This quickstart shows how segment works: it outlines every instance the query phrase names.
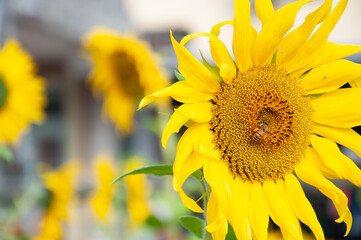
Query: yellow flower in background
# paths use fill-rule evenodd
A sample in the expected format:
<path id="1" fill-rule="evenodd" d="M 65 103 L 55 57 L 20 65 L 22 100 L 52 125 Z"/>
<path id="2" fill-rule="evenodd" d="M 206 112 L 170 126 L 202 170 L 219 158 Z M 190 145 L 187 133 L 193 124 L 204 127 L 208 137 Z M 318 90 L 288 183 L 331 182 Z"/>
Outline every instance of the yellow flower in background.
<path id="1" fill-rule="evenodd" d="M 147 180 L 145 175 L 139 174 L 141 175 L 129 175 L 124 179 L 127 193 L 127 197 L 126 202 L 131 222 L 131 226 L 135 227 L 143 224 L 150 214 L 148 199 L 150 194 L 150 184 Z M 135 169 L 143 166 L 142 162 L 139 157 L 134 157 L 127 162 L 125 172 L 128 172 Z"/>
<path id="2" fill-rule="evenodd" d="M 93 171 L 95 175 L 95 179 L 96 185 L 95 190 L 91 198 L 91 203 L 92 211 L 94 215 L 100 222 L 105 222 L 110 219 L 112 212 L 112 202 L 115 190 L 115 185 L 111 184 L 117 175 L 116 167 L 114 163 L 108 158 L 104 156 L 98 156 L 96 160 L 93 165 Z"/>
<path id="3" fill-rule="evenodd" d="M 45 116 L 44 109 L 46 102 L 46 98 L 44 93 L 45 89 L 44 79 L 36 75 L 36 70 L 35 65 L 30 56 L 25 52 L 21 48 L 17 41 L 13 40 L 8 40 L 0 52 L 0 141 L 6 143 L 15 143 L 29 126 L 32 123 L 42 123 Z"/>
<path id="4" fill-rule="evenodd" d="M 170 35 L 178 59 L 179 71 L 186 79 L 146 97 L 140 102 L 140 108 L 159 98 L 170 96 L 183 104 L 173 114 L 163 132 L 162 143 L 166 147 L 168 137 L 191 119 L 195 123 L 185 131 L 179 142 L 173 169 L 173 187 L 179 194 L 185 206 L 196 212 L 204 212 L 196 203 L 183 192 L 182 185 L 189 175 L 202 167 L 204 175 L 212 190 L 207 207 L 207 231 L 211 232 L 214 239 L 224 239 L 227 232 L 227 220 L 233 227 L 238 239 L 251 239 L 266 240 L 268 234 L 269 216 L 278 225 L 285 239 L 303 239 L 299 220 L 309 226 L 318 240 L 324 239 L 323 231 L 312 207 L 305 195 L 297 177 L 316 188 L 333 201 L 339 215 L 337 222 L 346 222 L 346 236 L 350 231 L 352 220 L 346 195 L 328 179 L 346 179 L 361 188 L 361 171 L 351 160 L 340 152 L 336 143 L 346 146 L 361 156 L 361 136 L 350 128 L 361 125 L 361 89 L 353 88 L 338 89 L 346 83 L 361 77 L 361 66 L 341 58 L 361 51 L 361 46 L 336 44 L 326 41 L 344 11 L 348 0 L 341 0 L 332 11 L 332 0 L 327 0 L 317 9 L 306 17 L 304 23 L 290 32 L 299 9 L 310 0 L 295 1 L 274 12 L 271 0 L 255 0 L 255 9 L 263 27 L 258 33 L 250 24 L 250 2 L 246 0 L 235 0 L 235 16 L 233 20 L 220 23 L 214 26 L 210 33 L 202 33 L 187 36 L 179 43 Z M 188 52 L 184 44 L 195 37 L 206 37 L 210 39 L 210 52 L 220 72 L 211 71 Z M 227 24 L 234 26 L 233 43 L 234 61 L 225 46 L 218 38 L 221 27 Z"/>
<path id="5" fill-rule="evenodd" d="M 78 173 L 80 168 L 79 164 L 81 164 L 76 160 L 70 160 L 63 165 L 57 170 L 51 171 L 43 174 L 42 178 L 43 178 L 45 187 L 50 191 L 51 195 L 50 204 L 40 225 L 40 231 L 38 235 L 33 239 L 38 240 L 46 239 L 49 240 L 58 240 L 62 239 L 63 233 L 62 229 L 62 225 L 63 221 L 67 221 L 69 218 L 69 211 L 68 211 L 70 203 L 74 200 L 75 188 L 75 179 Z"/>
<path id="6" fill-rule="evenodd" d="M 46 214 L 41 222 L 40 226 L 41 228 L 41 232 L 32 240 L 61 240 L 63 235 L 63 231 L 61 223 L 58 218 L 54 216 L 51 214 Z"/>
<path id="7" fill-rule="evenodd" d="M 129 132 L 131 127 L 135 106 L 142 97 L 166 87 L 168 84 L 162 69 L 160 67 L 159 60 L 148 44 L 130 35 L 122 35 L 112 30 L 103 28 L 95 28 L 86 37 L 84 43 L 84 47 L 90 51 L 93 64 L 93 69 L 90 77 L 93 90 L 95 95 L 104 95 L 104 109 L 114 122 L 119 129 L 125 132 Z"/>

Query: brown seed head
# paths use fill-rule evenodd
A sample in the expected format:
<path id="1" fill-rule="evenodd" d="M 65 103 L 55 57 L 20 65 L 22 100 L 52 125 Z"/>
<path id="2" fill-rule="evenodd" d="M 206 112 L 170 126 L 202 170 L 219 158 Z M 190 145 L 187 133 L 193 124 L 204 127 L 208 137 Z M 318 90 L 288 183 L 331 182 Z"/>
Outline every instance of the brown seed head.
<path id="1" fill-rule="evenodd" d="M 214 135 L 214 143 L 220 151 L 222 159 L 227 162 L 233 175 L 239 177 L 243 180 L 252 182 L 256 181 L 261 182 L 268 180 L 276 180 L 293 171 L 295 164 L 299 162 L 309 144 L 309 135 L 311 134 L 312 120 L 311 116 L 312 110 L 310 99 L 306 96 L 306 92 L 300 87 L 296 79 L 283 70 L 273 65 L 262 67 L 254 67 L 245 72 L 238 75 L 231 84 L 222 84 L 221 91 L 217 93 L 213 100 L 214 104 L 212 111 L 213 116 L 210 122 L 210 128 Z"/>

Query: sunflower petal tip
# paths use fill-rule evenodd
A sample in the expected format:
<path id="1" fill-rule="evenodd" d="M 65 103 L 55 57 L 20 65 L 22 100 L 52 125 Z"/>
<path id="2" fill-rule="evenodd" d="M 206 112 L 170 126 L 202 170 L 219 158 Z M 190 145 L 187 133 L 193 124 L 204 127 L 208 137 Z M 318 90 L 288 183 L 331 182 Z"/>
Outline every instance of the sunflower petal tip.
<path id="1" fill-rule="evenodd" d="M 161 142 L 164 149 L 167 149 L 167 142 L 168 138 L 164 137 L 164 133 L 162 136 Z"/>
<path id="2" fill-rule="evenodd" d="M 217 230 L 219 227 L 214 221 L 213 223 L 209 224 L 205 227 L 205 231 L 206 230 L 211 233 Z"/>
<path id="3" fill-rule="evenodd" d="M 150 96 L 152 95 L 149 95 L 143 98 L 142 99 L 139 104 L 138 107 L 137 111 L 141 109 L 153 101 L 152 97 Z"/>
<path id="4" fill-rule="evenodd" d="M 338 223 L 342 223 L 343 220 L 341 216 L 340 218 L 336 219 L 335 222 Z"/>

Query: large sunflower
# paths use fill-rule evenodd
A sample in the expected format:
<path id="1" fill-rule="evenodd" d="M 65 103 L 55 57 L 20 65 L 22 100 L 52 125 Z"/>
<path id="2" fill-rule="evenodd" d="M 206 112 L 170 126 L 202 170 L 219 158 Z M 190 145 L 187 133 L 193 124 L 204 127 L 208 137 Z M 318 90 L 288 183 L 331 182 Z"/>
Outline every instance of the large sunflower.
<path id="1" fill-rule="evenodd" d="M 0 142 L 9 143 L 13 143 L 19 139 L 19 135 L 22 134 L 31 123 L 41 123 L 44 118 L 44 107 L 46 103 L 46 98 L 44 93 L 45 87 L 44 80 L 35 74 L 36 70 L 35 65 L 29 55 L 22 50 L 18 43 L 14 39 L 6 42 L 4 47 L 0 52 Z"/>
<path id="2" fill-rule="evenodd" d="M 93 70 L 91 74 L 91 84 L 95 94 L 100 94 L 104 95 L 104 106 L 105 110 L 113 120 L 117 127 L 125 132 L 129 132 L 131 125 L 135 107 L 140 98 L 168 86 L 166 78 L 159 65 L 159 60 L 148 44 L 130 35 L 122 35 L 114 31 L 103 28 L 96 28 L 88 34 L 84 42 L 84 46 L 90 51 L 93 64 Z"/>
<path id="3" fill-rule="evenodd" d="M 346 146 L 361 156 L 361 136 L 350 128 L 361 125 L 361 89 L 355 88 L 338 89 L 347 82 L 361 77 L 361 66 L 341 58 L 361 51 L 361 47 L 327 42 L 328 37 L 347 5 L 347 0 L 341 0 L 332 11 L 332 0 L 327 0 L 317 9 L 306 17 L 303 24 L 291 31 L 297 12 L 308 0 L 296 1 L 274 12 L 271 0 L 255 0 L 255 9 L 263 28 L 257 33 L 250 23 L 250 2 L 246 0 L 235 0 L 235 16 L 233 20 L 216 24 L 209 33 L 202 33 L 187 36 L 179 43 L 170 35 L 179 63 L 179 70 L 186 79 L 146 97 L 139 103 L 142 107 L 157 99 L 169 96 L 183 103 L 173 114 L 163 132 L 162 143 L 166 147 L 168 137 L 186 123 L 194 123 L 185 132 L 179 141 L 173 169 L 174 173 L 173 185 L 186 207 L 196 212 L 204 212 L 193 199 L 189 198 L 182 189 L 185 179 L 193 172 L 201 168 L 212 190 L 207 207 L 207 231 L 211 232 L 214 239 L 224 239 L 227 231 L 227 220 L 233 227 L 238 239 L 267 239 L 269 216 L 280 227 L 285 239 L 303 239 L 299 220 L 309 226 L 318 240 L 324 239 L 324 234 L 313 209 L 305 195 L 297 177 L 316 188 L 333 201 L 339 215 L 337 222 L 345 222 L 347 226 L 346 235 L 350 232 L 352 217 L 347 205 L 348 200 L 344 193 L 328 179 L 346 179 L 361 187 L 361 171 L 351 160 L 340 152 L 336 143 Z M 185 49 L 184 45 L 188 40 L 202 36 L 209 37 L 211 54 L 219 70 L 219 75 L 202 64 Z M 227 24 L 234 26 L 233 45 L 234 61 L 224 45 L 218 38 L 220 28 Z"/>

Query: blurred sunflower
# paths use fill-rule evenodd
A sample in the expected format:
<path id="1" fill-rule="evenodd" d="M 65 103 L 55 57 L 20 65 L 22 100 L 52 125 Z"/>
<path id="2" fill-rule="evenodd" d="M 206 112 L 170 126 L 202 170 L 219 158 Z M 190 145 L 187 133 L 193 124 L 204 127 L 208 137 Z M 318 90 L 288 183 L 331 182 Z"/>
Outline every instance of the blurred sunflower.
<path id="1" fill-rule="evenodd" d="M 311 0 L 302 0 L 291 3 L 274 12 L 271 0 L 255 0 L 255 9 L 263 28 L 257 33 L 250 22 L 250 2 L 246 0 L 235 0 L 235 16 L 233 20 L 220 23 L 214 26 L 210 33 L 203 33 L 186 36 L 179 44 L 170 34 L 178 60 L 179 71 L 186 79 L 146 97 L 140 102 L 140 108 L 157 99 L 169 96 L 183 103 L 173 114 L 163 132 L 162 143 L 166 148 L 167 138 L 190 119 L 195 123 L 185 131 L 179 142 L 173 169 L 173 187 L 179 194 L 185 206 L 196 212 L 204 212 L 193 199 L 189 198 L 182 189 L 183 182 L 191 173 L 203 167 L 204 176 L 212 190 L 207 207 L 207 231 L 211 232 L 214 239 L 224 239 L 227 232 L 227 220 L 233 227 L 238 239 L 267 239 L 269 216 L 279 226 L 285 239 L 303 239 L 299 220 L 309 226 L 318 240 L 324 239 L 324 234 L 313 209 L 305 195 L 298 179 L 314 186 L 333 201 L 339 215 L 338 223 L 345 221 L 347 228 L 345 236 L 349 233 L 352 223 L 352 216 L 348 208 L 346 195 L 328 179 L 346 179 L 361 187 L 361 171 L 351 160 L 340 152 L 336 142 L 351 149 L 361 156 L 361 136 L 350 128 L 361 125 L 361 89 L 355 88 L 338 89 L 344 84 L 361 76 L 361 66 L 341 58 L 361 51 L 361 46 L 336 44 L 326 41 L 344 11 L 348 1 L 341 0 L 332 11 L 332 0 L 325 0 L 321 6 L 306 17 L 304 23 L 290 32 L 299 9 Z M 184 45 L 188 40 L 202 36 L 209 37 L 211 54 L 218 68 L 218 73 L 211 71 L 188 52 Z M 221 27 L 227 24 L 234 26 L 233 49 L 235 61 L 218 37 Z"/>
<path id="2" fill-rule="evenodd" d="M 19 139 L 21 134 L 28 128 L 31 123 L 42 123 L 45 116 L 44 109 L 46 102 L 46 98 L 44 93 L 45 89 L 44 80 L 40 77 L 35 75 L 35 65 L 30 56 L 25 52 L 21 48 L 17 41 L 13 40 L 8 40 L 3 48 L 0 52 L 0 141 L 6 143 L 14 143 Z"/>
<path id="3" fill-rule="evenodd" d="M 75 160 L 70 160 L 63 165 L 57 170 L 51 171 L 43 174 L 42 178 L 43 178 L 45 187 L 50 191 L 51 195 L 50 203 L 43 219 L 40 225 L 40 231 L 34 240 L 58 240 L 63 239 L 63 230 L 62 223 L 69 219 L 69 204 L 74 200 L 75 186 L 75 178 L 80 170 L 79 162 Z"/>
<path id="4" fill-rule="evenodd" d="M 126 202 L 130 218 L 130 223 L 132 227 L 136 227 L 144 223 L 149 216 L 150 216 L 150 212 L 148 200 L 150 192 L 150 184 L 147 180 L 145 175 L 130 175 L 125 178 L 125 184 L 127 193 L 127 197 Z M 133 157 L 127 162 L 125 170 L 127 172 L 134 170 L 134 169 L 142 167 L 143 165 L 142 161 L 137 157 Z"/>
<path id="5" fill-rule="evenodd" d="M 142 97 L 168 86 L 167 81 L 163 72 L 159 65 L 159 60 L 148 45 L 134 36 L 128 35 L 122 35 L 109 29 L 101 28 L 96 28 L 89 33 L 85 39 L 83 46 L 91 52 L 91 60 L 93 63 L 93 69 L 91 75 L 91 83 L 93 90 L 96 95 L 102 94 L 104 97 L 104 109 L 114 122 L 119 129 L 125 132 L 129 132 L 131 127 L 135 106 Z"/>
<path id="6" fill-rule="evenodd" d="M 95 175 L 96 179 L 96 183 L 97 185 L 93 194 L 91 198 L 91 205 L 94 216 L 101 222 L 105 222 L 111 218 L 112 201 L 113 199 L 115 189 L 115 185 L 111 184 L 116 177 L 116 168 L 113 162 L 108 158 L 104 156 L 98 156 L 93 166 L 93 171 Z"/>

